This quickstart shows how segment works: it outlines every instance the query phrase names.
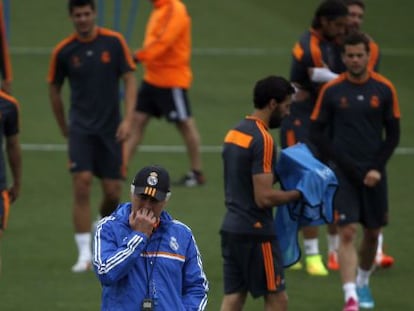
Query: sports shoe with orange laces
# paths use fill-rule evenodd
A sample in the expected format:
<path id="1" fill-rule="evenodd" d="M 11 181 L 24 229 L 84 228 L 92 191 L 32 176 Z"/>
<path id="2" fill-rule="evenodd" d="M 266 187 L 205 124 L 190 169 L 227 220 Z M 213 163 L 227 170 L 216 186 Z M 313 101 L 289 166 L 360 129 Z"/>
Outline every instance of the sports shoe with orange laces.
<path id="1" fill-rule="evenodd" d="M 384 253 L 380 254 L 377 254 L 376 258 L 375 259 L 375 263 L 378 267 L 383 268 L 391 268 L 389 267 L 393 266 L 394 262 L 395 261 L 393 257 Z"/>
<path id="2" fill-rule="evenodd" d="M 335 251 L 330 251 L 328 254 L 328 261 L 327 266 L 329 270 L 331 270 L 335 271 L 339 270 L 339 265 L 337 252 Z"/>

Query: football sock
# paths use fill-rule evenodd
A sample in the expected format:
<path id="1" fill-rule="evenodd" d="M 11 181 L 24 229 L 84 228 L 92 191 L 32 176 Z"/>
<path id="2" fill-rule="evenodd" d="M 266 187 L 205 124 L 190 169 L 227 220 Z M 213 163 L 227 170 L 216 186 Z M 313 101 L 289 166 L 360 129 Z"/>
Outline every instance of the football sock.
<path id="1" fill-rule="evenodd" d="M 358 287 L 361 287 L 369 284 L 369 280 L 372 270 L 373 269 L 366 271 L 368 270 L 364 270 L 358 267 L 357 272 L 356 283 Z"/>
<path id="2" fill-rule="evenodd" d="M 383 236 L 382 232 L 381 232 L 378 237 L 377 255 L 381 255 L 383 252 Z"/>
<path id="3" fill-rule="evenodd" d="M 351 298 L 352 298 L 356 301 L 358 301 L 357 297 L 356 288 L 356 284 L 351 282 L 350 282 L 343 284 L 343 287 L 345 302 L 349 301 L 347 300 Z"/>
<path id="4" fill-rule="evenodd" d="M 304 245 L 305 255 L 314 255 L 319 254 L 319 249 L 318 240 L 317 238 L 315 239 L 305 239 L 304 241 Z"/>
<path id="5" fill-rule="evenodd" d="M 328 252 L 337 251 L 339 247 L 339 235 L 337 234 L 328 234 L 327 239 L 328 237 Z"/>
<path id="6" fill-rule="evenodd" d="M 88 233 L 75 233 L 75 239 L 78 250 L 78 261 L 84 261 L 91 260 L 92 256 L 91 247 L 91 233 L 87 232 Z"/>

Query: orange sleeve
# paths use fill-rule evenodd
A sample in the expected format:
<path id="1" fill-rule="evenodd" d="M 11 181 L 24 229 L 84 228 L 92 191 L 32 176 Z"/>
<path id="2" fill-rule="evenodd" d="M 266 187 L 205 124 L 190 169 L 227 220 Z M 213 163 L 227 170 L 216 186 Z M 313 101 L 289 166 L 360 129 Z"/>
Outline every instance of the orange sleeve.
<path id="1" fill-rule="evenodd" d="M 274 146 L 274 142 L 273 138 L 263 125 L 261 123 L 257 122 L 258 127 L 263 137 L 263 171 L 264 173 L 268 173 L 272 172 L 272 167 L 273 163 L 272 162 L 273 158 Z"/>
<path id="2" fill-rule="evenodd" d="M 322 58 L 322 53 L 320 47 L 320 40 L 316 36 L 312 35 L 310 39 L 310 51 L 313 62 L 316 68 L 317 67 L 323 67 L 324 65 Z"/>
<path id="3" fill-rule="evenodd" d="M 73 34 L 63 40 L 59 43 L 56 46 L 53 50 L 50 59 L 49 68 L 48 72 L 47 81 L 49 83 L 54 83 L 55 81 L 56 74 L 57 70 L 57 57 L 60 51 L 68 44 L 72 41 L 75 40 L 76 36 L 77 35 Z"/>
<path id="4" fill-rule="evenodd" d="M 301 61 L 304 55 L 304 51 L 299 42 L 297 42 L 294 46 L 292 50 L 292 53 L 296 60 Z"/>
<path id="5" fill-rule="evenodd" d="M 128 65 L 134 70 L 136 69 L 136 65 L 133 60 L 130 50 L 123 35 L 121 33 L 104 28 L 101 27 L 99 30 L 103 35 L 116 37 L 119 41 L 121 45 L 124 56 Z"/>
<path id="6" fill-rule="evenodd" d="M 184 28 L 189 28 L 191 23 L 187 22 L 189 18 L 185 9 L 185 7 L 178 5 L 174 2 L 173 2 L 155 10 L 152 14 L 148 23 L 143 48 L 135 53 L 136 58 L 140 61 L 143 62 L 149 61 L 156 58 L 164 53 L 170 46 L 174 42 L 176 37 L 182 32 Z"/>
<path id="7" fill-rule="evenodd" d="M 346 79 L 346 75 L 347 74 L 343 73 L 335 79 L 323 85 L 318 95 L 314 108 L 310 117 L 311 121 L 316 121 L 318 118 L 321 110 L 323 98 L 325 93 L 328 88 L 339 83 L 340 83 Z"/>
<path id="8" fill-rule="evenodd" d="M 312 121 L 316 121 L 317 120 L 321 110 L 322 102 L 323 97 L 327 87 L 328 87 L 328 84 L 325 84 L 321 89 L 318 95 L 317 100 L 311 115 L 310 118 Z"/>
<path id="9" fill-rule="evenodd" d="M 392 82 L 387 79 L 383 76 L 375 72 L 372 72 L 371 74 L 373 78 L 387 85 L 390 90 L 392 94 L 392 106 L 393 116 L 398 119 L 401 117 L 400 109 L 399 106 L 399 102 L 397 92 L 395 87 L 392 83 Z"/>
<path id="10" fill-rule="evenodd" d="M 380 54 L 379 50 L 379 46 L 372 40 L 371 39 L 369 43 L 370 49 L 370 56 L 368 64 L 368 69 L 371 70 L 377 70 L 378 68 Z"/>

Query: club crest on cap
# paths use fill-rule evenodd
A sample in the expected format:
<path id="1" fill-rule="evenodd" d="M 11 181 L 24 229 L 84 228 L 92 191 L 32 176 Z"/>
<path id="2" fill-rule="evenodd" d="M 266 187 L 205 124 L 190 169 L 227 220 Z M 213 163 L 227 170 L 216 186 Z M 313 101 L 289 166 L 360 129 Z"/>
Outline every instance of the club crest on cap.
<path id="1" fill-rule="evenodd" d="M 148 177 L 147 180 L 147 184 L 153 186 L 157 185 L 158 183 L 158 174 L 155 172 L 151 172 Z"/>

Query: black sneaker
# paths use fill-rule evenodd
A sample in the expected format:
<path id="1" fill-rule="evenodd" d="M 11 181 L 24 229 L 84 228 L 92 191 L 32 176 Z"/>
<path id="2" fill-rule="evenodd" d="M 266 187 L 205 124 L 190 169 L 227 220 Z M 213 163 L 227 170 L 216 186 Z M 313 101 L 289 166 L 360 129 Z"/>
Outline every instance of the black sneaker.
<path id="1" fill-rule="evenodd" d="M 181 178 L 175 183 L 175 185 L 180 186 L 190 187 L 194 187 L 202 185 L 205 183 L 205 178 L 203 174 L 201 172 L 189 171 Z"/>

